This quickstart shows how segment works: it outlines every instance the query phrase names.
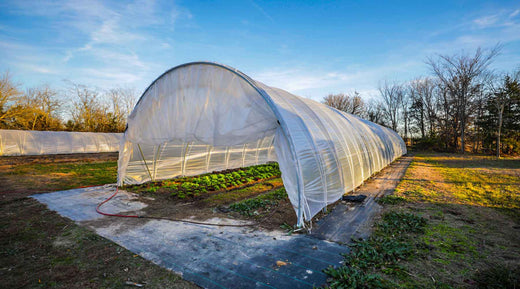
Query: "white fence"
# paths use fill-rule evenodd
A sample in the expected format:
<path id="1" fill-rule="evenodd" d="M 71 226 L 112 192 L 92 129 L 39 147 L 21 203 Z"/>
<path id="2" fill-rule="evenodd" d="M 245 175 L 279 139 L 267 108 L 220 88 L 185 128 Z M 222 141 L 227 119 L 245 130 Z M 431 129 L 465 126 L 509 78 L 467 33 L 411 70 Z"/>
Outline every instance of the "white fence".
<path id="1" fill-rule="evenodd" d="M 84 153 L 117 152 L 119 149 L 120 141 L 123 135 L 122 133 L 104 133 L 82 132 L 48 131 L 34 131 L 12 130 L 0 130 L 0 156 L 38 155 L 57 154 Z"/>

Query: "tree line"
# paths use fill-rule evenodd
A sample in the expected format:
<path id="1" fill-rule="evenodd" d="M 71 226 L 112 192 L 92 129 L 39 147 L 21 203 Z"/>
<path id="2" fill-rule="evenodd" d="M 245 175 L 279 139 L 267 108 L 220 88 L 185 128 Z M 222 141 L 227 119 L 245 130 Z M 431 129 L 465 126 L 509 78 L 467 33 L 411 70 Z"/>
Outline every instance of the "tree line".
<path id="1" fill-rule="evenodd" d="M 126 119 L 133 108 L 136 98 L 135 90 L 121 87 L 105 90 L 101 90 L 68 81 L 65 90 L 56 90 L 47 85 L 43 85 L 22 91 L 17 84 L 13 81 L 9 72 L 5 72 L 0 78 L 0 129 L 9 129 L 53 131 L 112 132 L 124 132 L 126 125 Z"/>
<path id="2" fill-rule="evenodd" d="M 512 154 L 520 154 L 520 67 L 511 72 L 497 73 L 490 70 L 489 66 L 500 51 L 500 46 L 487 50 L 479 48 L 472 54 L 437 55 L 426 59 L 426 65 L 430 68 L 431 76 L 421 77 L 403 83 L 385 82 L 379 85 L 379 94 L 378 98 L 365 102 L 357 92 L 346 94 L 330 94 L 323 99 L 323 103 L 388 127 L 400 133 L 408 145 L 414 145 L 420 149 L 433 149 L 441 151 L 487 153 L 494 153 L 499 157 L 501 153 Z"/>

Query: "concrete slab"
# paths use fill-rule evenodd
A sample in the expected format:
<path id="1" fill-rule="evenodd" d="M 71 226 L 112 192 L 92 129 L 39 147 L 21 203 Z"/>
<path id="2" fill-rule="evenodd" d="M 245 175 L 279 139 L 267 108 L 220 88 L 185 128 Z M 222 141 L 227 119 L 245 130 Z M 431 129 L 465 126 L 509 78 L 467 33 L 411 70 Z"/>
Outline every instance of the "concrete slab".
<path id="1" fill-rule="evenodd" d="M 93 187 L 31 196 L 60 214 L 94 230 L 100 235 L 158 264 L 181 274 L 184 278 L 206 288 L 310 288 L 324 284 L 327 276 L 321 271 L 329 266 L 341 265 L 343 257 L 339 254 L 348 252 L 348 248 L 335 243 L 303 235 L 286 236 L 282 231 L 264 231 L 248 227 L 226 227 L 191 224 L 164 220 L 136 219 L 99 216 L 95 211 L 96 205 L 113 193 L 112 187 Z M 117 213 L 140 210 L 147 205 L 135 201 L 129 193 L 122 191 L 102 208 L 104 212 Z M 283 261 L 287 265 L 277 266 L 277 261 Z M 219 220 L 223 222 L 231 223 L 235 220 Z"/>
<path id="2" fill-rule="evenodd" d="M 47 205 L 49 209 L 57 212 L 61 215 L 75 221 L 85 221 L 98 219 L 104 217 L 97 213 L 95 209 L 97 205 L 114 193 L 115 184 L 109 185 L 83 188 L 44 194 L 33 195 L 31 197 Z M 137 211 L 147 206 L 144 203 L 136 201 L 133 194 L 121 190 L 112 200 L 104 205 L 102 210 L 111 213 L 116 213 L 128 211 Z M 94 209 L 91 208 L 95 204 Z"/>

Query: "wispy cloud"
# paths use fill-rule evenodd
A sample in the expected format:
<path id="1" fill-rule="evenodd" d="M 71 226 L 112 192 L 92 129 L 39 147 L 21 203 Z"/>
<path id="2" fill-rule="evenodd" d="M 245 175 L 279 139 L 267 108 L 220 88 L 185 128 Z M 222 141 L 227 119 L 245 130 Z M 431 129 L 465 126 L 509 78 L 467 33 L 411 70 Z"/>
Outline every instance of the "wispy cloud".
<path id="1" fill-rule="evenodd" d="M 516 19 L 520 12 L 520 9 L 512 10 L 514 9 L 504 9 L 506 10 L 501 10 L 492 14 L 484 15 L 477 18 L 473 20 L 473 24 L 475 24 L 478 29 L 482 29 L 496 27 L 512 26 L 518 24 L 518 19 Z"/>
<path id="2" fill-rule="evenodd" d="M 353 67 L 342 70 L 329 71 L 321 69 L 304 68 L 294 69 L 281 69 L 257 72 L 251 74 L 251 77 L 268 85 L 284 89 L 295 94 L 311 98 L 316 100 L 320 100 L 328 93 L 343 93 L 357 91 L 365 98 L 371 98 L 378 94 L 377 89 L 378 81 L 385 78 L 393 79 L 397 76 L 410 71 L 416 71 L 417 66 L 424 65 L 420 62 L 414 61 L 403 61 L 399 64 L 387 64 L 376 67 Z M 324 89 L 329 89 L 325 93 Z"/>
<path id="3" fill-rule="evenodd" d="M 499 14 L 495 14 L 493 15 L 489 15 L 478 18 L 472 21 L 480 27 L 483 28 L 491 26 L 496 24 L 499 20 L 500 15 Z"/>
<path id="4" fill-rule="evenodd" d="M 266 18 L 272 22 L 274 22 L 274 19 L 259 5 L 254 1 L 252 0 L 248 1 L 250 2 L 252 6 Z"/>
<path id="5" fill-rule="evenodd" d="M 54 37 L 45 43 L 45 53 L 41 52 L 42 48 L 40 44 L 33 42 L 22 42 L 20 37 L 5 38 L 0 35 L 0 46 L 4 55 L 12 55 L 13 59 L 4 61 L 9 66 L 34 73 L 48 74 L 67 70 L 67 77 L 72 81 L 92 82 L 96 79 L 107 85 L 118 85 L 123 82 L 127 83 L 138 82 L 152 69 L 156 68 L 158 64 L 142 57 L 147 52 L 167 49 L 171 49 L 172 44 L 168 42 L 169 38 L 161 39 L 159 31 L 168 34 L 173 33 L 176 22 L 184 17 L 188 19 L 192 17 L 188 10 L 166 2 L 159 5 L 154 1 L 137 0 L 131 3 L 101 1 L 93 0 L 86 1 L 80 0 L 52 0 L 48 1 L 10 1 L 9 6 L 9 13 L 26 17 L 37 17 L 45 19 L 46 31 Z M 2 30 L 12 29 L 2 25 Z M 28 34 L 32 31 L 21 31 Z M 151 47 L 151 43 L 159 43 Z M 30 35 L 24 39 L 31 39 Z"/>
<path id="6" fill-rule="evenodd" d="M 349 79 L 352 76 L 336 72 L 331 72 L 323 74 L 316 74 L 301 70 L 291 69 L 286 70 L 266 71 L 261 72 L 255 75 L 255 78 L 270 85 L 294 92 L 302 91 L 310 89 L 326 87 L 339 82 L 343 82 Z"/>
<path id="7" fill-rule="evenodd" d="M 26 69 L 26 70 L 38 73 L 45 74 L 57 74 L 57 71 L 52 70 L 47 67 L 43 67 L 41 66 L 24 63 L 23 63 L 20 65 Z"/>

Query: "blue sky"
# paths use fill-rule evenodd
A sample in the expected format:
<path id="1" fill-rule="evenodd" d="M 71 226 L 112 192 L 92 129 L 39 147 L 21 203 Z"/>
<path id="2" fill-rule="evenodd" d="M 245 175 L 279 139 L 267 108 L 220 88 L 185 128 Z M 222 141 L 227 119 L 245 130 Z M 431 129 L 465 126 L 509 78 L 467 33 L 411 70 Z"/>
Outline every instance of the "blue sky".
<path id="1" fill-rule="evenodd" d="M 110 1 L 80 0 L 68 1 L 52 0 L 48 1 L 0 0 L 0 73 L 8 69 L 15 80 L 25 87 L 46 84 L 59 88 L 66 85 L 65 80 L 97 87 L 103 89 L 120 86 L 134 88 L 140 93 L 158 76 L 169 68 L 187 62 L 201 60 L 215 61 L 235 67 L 255 79 L 300 95 L 318 100 L 330 93 L 359 91 L 366 97 L 377 96 L 377 85 L 383 81 L 405 81 L 430 74 L 425 62 L 426 56 L 474 51 L 477 47 L 490 48 L 499 42 L 504 45 L 501 55 L 496 59 L 492 67 L 500 71 L 510 71 L 520 65 L 520 1 L 510 1 L 333 1 Z"/>

